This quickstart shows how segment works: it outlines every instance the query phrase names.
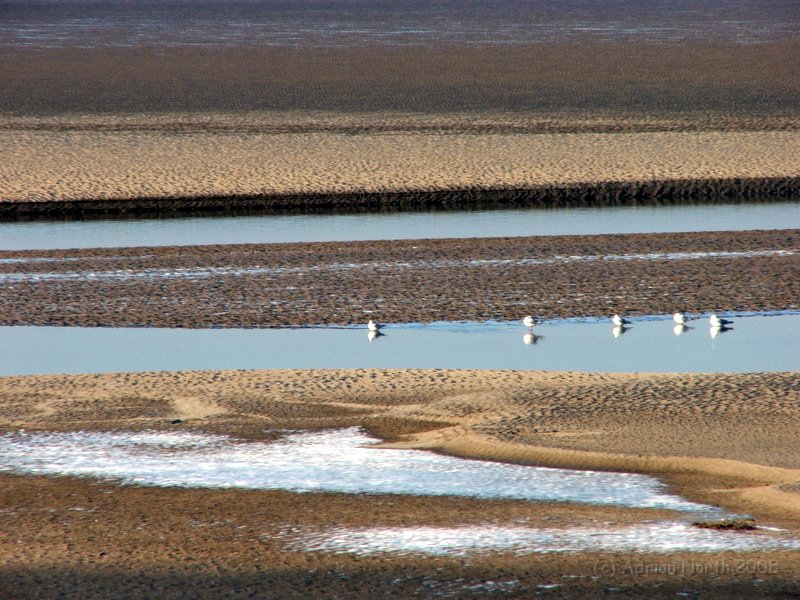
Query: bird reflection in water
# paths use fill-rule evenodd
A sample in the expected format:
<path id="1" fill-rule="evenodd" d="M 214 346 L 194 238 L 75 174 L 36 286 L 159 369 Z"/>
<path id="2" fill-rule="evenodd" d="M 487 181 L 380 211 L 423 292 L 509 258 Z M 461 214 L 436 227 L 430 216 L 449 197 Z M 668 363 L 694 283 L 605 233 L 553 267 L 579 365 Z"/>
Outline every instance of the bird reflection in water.
<path id="1" fill-rule="evenodd" d="M 539 341 L 543 339 L 543 337 L 535 334 L 531 332 L 527 332 L 523 337 L 523 343 L 526 345 L 536 345 Z"/>
<path id="2" fill-rule="evenodd" d="M 615 326 L 612 331 L 612 334 L 614 338 L 618 338 L 629 331 L 630 327 L 628 327 L 620 325 L 621 326 Z"/>

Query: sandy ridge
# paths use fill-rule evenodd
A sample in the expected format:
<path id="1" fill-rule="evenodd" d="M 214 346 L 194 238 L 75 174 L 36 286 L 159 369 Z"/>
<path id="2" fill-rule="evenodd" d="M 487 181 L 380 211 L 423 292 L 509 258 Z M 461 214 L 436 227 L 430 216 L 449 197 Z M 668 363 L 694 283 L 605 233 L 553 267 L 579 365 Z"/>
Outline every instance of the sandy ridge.
<path id="1" fill-rule="evenodd" d="M 578 134 L 438 134 L 406 133 L 349 135 L 333 133 L 282 134 L 226 134 L 137 132 L 55 132 L 6 130 L 0 136 L 0 197 L 7 201 L 217 197 L 292 194 L 328 194 L 481 189 L 528 189 L 540 186 L 566 186 L 587 183 L 786 178 L 787 182 L 800 176 L 800 131 L 592 133 Z"/>

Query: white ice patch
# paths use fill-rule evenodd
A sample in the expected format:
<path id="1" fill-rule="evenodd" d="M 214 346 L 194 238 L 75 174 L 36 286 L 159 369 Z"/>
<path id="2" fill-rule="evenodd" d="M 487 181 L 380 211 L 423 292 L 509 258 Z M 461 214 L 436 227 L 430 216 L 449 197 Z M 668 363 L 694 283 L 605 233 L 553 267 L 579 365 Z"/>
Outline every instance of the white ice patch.
<path id="1" fill-rule="evenodd" d="M 509 552 L 519 555 L 539 553 L 600 552 L 642 552 L 649 553 L 793 550 L 800 549 L 800 540 L 770 534 L 721 531 L 697 528 L 685 523 L 662 522 L 610 529 L 586 528 L 547 529 L 516 526 L 475 525 L 452 527 L 406 527 L 332 528 L 314 531 L 288 530 L 279 536 L 285 540 L 286 550 L 306 552 L 311 551 L 364 555 L 388 553 L 402 555 L 415 554 L 460 556 L 484 552 Z"/>
<path id="2" fill-rule="evenodd" d="M 52 475 L 87 476 L 114 479 L 126 484 L 190 487 L 238 488 L 300 492 L 329 492 L 436 496 L 449 495 L 491 499 L 510 499 L 536 501 L 563 501 L 589 504 L 678 510 L 714 514 L 717 510 L 664 492 L 665 486 L 655 478 L 637 474 L 582 471 L 524 466 L 455 458 L 423 451 L 369 448 L 377 440 L 354 428 L 316 432 L 290 433 L 278 441 L 267 443 L 237 441 L 228 437 L 186 432 L 141 432 L 12 433 L 0 436 L 0 471 Z"/>

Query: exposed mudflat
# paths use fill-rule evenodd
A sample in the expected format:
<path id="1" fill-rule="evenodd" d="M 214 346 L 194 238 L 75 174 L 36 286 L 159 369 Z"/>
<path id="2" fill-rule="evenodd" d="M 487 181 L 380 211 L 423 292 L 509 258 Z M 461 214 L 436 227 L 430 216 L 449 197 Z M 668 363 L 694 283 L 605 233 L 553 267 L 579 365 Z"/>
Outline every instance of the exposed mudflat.
<path id="1" fill-rule="evenodd" d="M 0 325 L 158 326 L 163 327 L 263 327 L 362 324 L 372 317 L 382 322 L 430 322 L 442 320 L 516 320 L 530 313 L 539 319 L 637 314 L 663 314 L 685 309 L 690 312 L 787 310 L 797 308 L 797 289 L 800 270 L 800 233 L 796 230 L 506 238 L 384 241 L 0 252 Z"/>

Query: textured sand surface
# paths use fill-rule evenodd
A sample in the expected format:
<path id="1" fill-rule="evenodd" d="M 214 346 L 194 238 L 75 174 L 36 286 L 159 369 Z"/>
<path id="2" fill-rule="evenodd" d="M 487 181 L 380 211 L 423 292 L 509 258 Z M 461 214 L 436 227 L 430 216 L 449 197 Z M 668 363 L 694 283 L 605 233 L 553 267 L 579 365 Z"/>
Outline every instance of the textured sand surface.
<path id="1" fill-rule="evenodd" d="M 0 47 L 4 69 L 0 79 L 0 201 L 220 197 L 298 193 L 334 193 L 515 188 L 582 183 L 722 180 L 800 177 L 797 99 L 800 88 L 797 68 L 800 45 L 791 40 L 746 44 L 692 42 L 679 44 L 601 43 L 587 39 L 580 43 L 526 45 L 497 48 L 482 46 L 319 48 L 78 48 L 60 49 Z M 714 198 L 721 190 L 708 184 L 698 196 Z M 152 210 L 175 210 L 167 204 Z"/>
<path id="2" fill-rule="evenodd" d="M 249 439 L 269 439 L 273 429 L 323 428 L 358 425 L 401 446 L 429 448 L 472 457 L 583 468 L 618 469 L 656 473 L 690 498 L 754 514 L 758 521 L 800 530 L 797 489 L 800 478 L 800 389 L 796 373 L 725 375 L 617 375 L 540 372 L 430 371 L 396 370 L 332 371 L 239 371 L 19 377 L 0 378 L 0 429 L 57 430 L 100 429 L 198 430 L 225 433 Z M 501 553 L 467 558 L 364 557 L 286 552 L 275 534 L 288 528 L 321 527 L 333 523 L 350 526 L 524 522 L 546 526 L 609 526 L 664 518 L 658 512 L 555 504 L 374 496 L 116 487 L 101 481 L 1 476 L 3 498 L 0 582 L 20 590 L 15 597 L 102 597 L 140 597 L 156 591 L 165 598 L 210 595 L 285 597 L 319 596 L 369 598 L 386 594 L 404 597 L 442 592 L 465 597 L 493 597 L 500 592 L 483 586 L 487 581 L 508 582 L 518 596 L 529 597 L 552 583 L 555 597 L 660 596 L 688 593 L 708 597 L 776 597 L 797 592 L 799 553 L 628 555 L 515 556 Z"/>
<path id="3" fill-rule="evenodd" d="M 800 177 L 800 131 L 743 132 L 677 132 L 553 134 L 386 133 L 353 135 L 340 133 L 275 134 L 65 131 L 4 131 L 0 134 L 0 197 L 6 200 L 28 200 L 213 196 L 315 192 L 386 191 L 507 187 L 516 188 L 589 182 L 782 177 Z"/>
<path id="4" fill-rule="evenodd" d="M 800 269 L 800 233 L 796 230 L 659 234 L 314 243 L 0 252 L 0 325 L 83 325 L 87 326 L 236 327 L 305 326 L 317 324 L 364 324 L 370 317 L 386 323 L 450 320 L 517 320 L 530 313 L 538 318 L 606 317 L 616 312 L 631 314 L 670 314 L 679 309 L 691 312 L 797 310 Z M 708 273 L 714 273 L 713 285 L 709 285 Z"/>
<path id="5" fill-rule="evenodd" d="M 3 427 L 36 429 L 175 428 L 170 419 L 184 419 L 181 425 L 262 438 L 266 429 L 313 429 L 357 425 L 394 440 L 408 434 L 399 444 L 448 450 L 461 454 L 537 462 L 550 465 L 610 468 L 668 473 L 697 473 L 734 478 L 750 478 L 775 486 L 800 480 L 800 380 L 795 373 L 709 375 L 611 374 L 426 370 L 187 372 L 97 375 L 7 377 L 0 379 Z"/>
<path id="6" fill-rule="evenodd" d="M 200 49 L 0 49 L 0 201 L 371 190 L 418 190 L 601 182 L 800 176 L 798 43 L 792 40 L 765 44 L 574 44 L 510 48 Z M 797 373 L 745 375 L 625 375 L 397 370 L 158 373 L 0 378 L 0 430 L 191 429 L 269 440 L 270 430 L 361 426 L 392 444 L 513 462 L 655 473 L 691 499 L 723 505 L 800 533 L 800 392 Z M 528 522 L 545 525 L 618 525 L 660 518 L 654 511 L 446 499 L 119 487 L 91 480 L 0 476 L 0 598 L 381 597 L 780 597 L 800 594 L 798 552 L 739 555 L 571 555 L 560 557 L 497 555 L 464 558 L 354 557 L 286 551 L 271 535 L 288 527 Z M 222 273 L 200 281 L 21 281 L 0 287 L 2 323 L 266 326 L 309 323 L 309 313 L 325 323 L 362 322 L 368 310 L 390 320 L 518 318 L 523 311 L 547 317 L 628 312 L 670 312 L 678 308 L 736 310 L 796 307 L 798 232 L 788 232 L 406 243 L 128 250 L 46 253 L 47 263 L 3 263 L 3 274 L 167 272 L 183 269 L 277 267 L 276 273 L 246 279 Z M 527 266 L 525 258 L 679 252 L 757 252 L 753 255 L 681 260 L 678 281 L 673 260 L 629 260 L 623 273 L 614 261 Z M 2 258 L 40 258 L 44 253 L 3 253 Z M 490 262 L 466 275 L 464 265 L 476 259 Z M 380 283 L 380 294 L 363 283 L 364 273 Z M 270 314 L 260 310 L 265 296 L 276 302 Z M 707 270 L 723 276 L 709 287 Z"/>

